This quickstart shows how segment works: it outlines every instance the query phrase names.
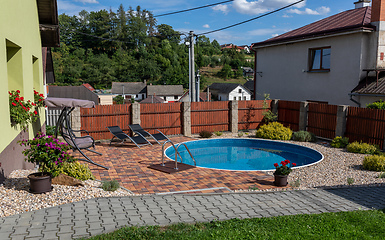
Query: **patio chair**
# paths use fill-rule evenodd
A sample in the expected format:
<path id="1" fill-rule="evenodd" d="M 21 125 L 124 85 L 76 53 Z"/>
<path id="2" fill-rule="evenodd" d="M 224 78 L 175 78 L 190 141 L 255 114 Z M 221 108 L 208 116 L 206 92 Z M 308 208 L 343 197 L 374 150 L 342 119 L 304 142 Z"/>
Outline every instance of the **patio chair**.
<path id="1" fill-rule="evenodd" d="M 111 126 L 107 127 L 112 134 L 113 134 L 113 138 L 111 139 L 110 144 L 110 146 L 114 138 L 117 138 L 121 140 L 121 144 L 122 143 L 127 139 L 131 140 L 139 149 L 141 147 L 139 146 L 148 145 L 152 145 L 148 140 L 141 135 L 139 135 L 131 137 L 122 131 L 120 127 L 118 126 Z"/>
<path id="2" fill-rule="evenodd" d="M 139 124 L 132 124 L 128 127 L 132 130 L 133 134 L 136 134 L 141 136 L 145 138 L 147 137 L 151 137 L 152 138 L 159 144 L 161 143 L 158 141 L 162 141 L 164 140 L 166 141 L 170 139 L 158 129 L 155 130 L 159 133 L 151 134 L 143 129 Z"/>

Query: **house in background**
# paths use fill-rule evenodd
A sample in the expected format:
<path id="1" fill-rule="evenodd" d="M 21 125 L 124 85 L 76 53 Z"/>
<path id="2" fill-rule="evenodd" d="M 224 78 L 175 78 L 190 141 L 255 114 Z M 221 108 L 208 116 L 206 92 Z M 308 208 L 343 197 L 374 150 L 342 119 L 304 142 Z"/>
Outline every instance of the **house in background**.
<path id="1" fill-rule="evenodd" d="M 219 100 L 220 101 L 241 100 L 251 100 L 251 94 L 249 90 L 243 86 L 239 84 L 233 83 L 214 83 L 209 86 L 209 89 L 212 95 L 213 99 Z"/>
<path id="2" fill-rule="evenodd" d="M 254 70 L 250 67 L 242 67 L 243 71 L 243 76 L 247 78 L 253 78 L 254 76 Z"/>
<path id="3" fill-rule="evenodd" d="M 204 102 L 211 101 L 211 93 L 207 94 L 207 92 L 200 92 L 199 96 L 199 100 L 200 102 Z M 190 102 L 190 98 L 189 91 L 186 91 L 181 97 L 179 100 L 179 102 Z"/>
<path id="4" fill-rule="evenodd" d="M 184 92 L 183 91 L 183 86 L 181 85 L 148 85 L 147 88 L 147 96 L 150 96 L 155 95 L 161 98 L 166 102 L 164 103 L 171 102 L 177 102 L 182 96 Z"/>
<path id="5" fill-rule="evenodd" d="M 382 91 L 357 91 L 357 87 L 366 77 L 366 70 L 369 70 L 369 77 L 375 77 L 376 73 L 381 74 L 385 68 L 385 61 L 384 57 L 385 49 L 385 24 L 385 0 L 373 0 L 371 7 L 369 0 L 359 0 L 355 5 L 355 9 L 345 11 L 267 40 L 252 44 L 252 48 L 255 52 L 256 66 L 255 85 L 254 89 L 256 99 L 262 99 L 264 93 L 269 93 L 271 98 L 299 101 L 309 100 L 333 104 L 360 105 L 381 98 Z"/>
<path id="6" fill-rule="evenodd" d="M 95 102 L 95 105 L 99 105 L 100 102 L 98 94 L 91 90 L 94 88 L 90 85 L 88 84 L 84 84 L 80 86 L 48 86 L 48 97 L 66 98 L 70 98 L 88 100 Z"/>
<path id="7" fill-rule="evenodd" d="M 44 61 L 42 50 L 44 48 L 59 46 L 59 39 L 57 5 L 56 0 L 42 0 L 36 1 L 14 0 L 2 1 L 2 6 L 0 10 L 0 47 L 2 56 L 0 59 L 0 82 L 2 87 L 0 91 L 0 100 L 3 104 L 0 110 L 0 127 L 2 136 L 0 140 L 0 183 L 15 169 L 32 169 L 34 165 L 25 161 L 22 152 L 24 148 L 20 146 L 17 142 L 23 139 L 33 138 L 39 130 L 44 130 L 45 126 L 45 113 L 44 109 L 40 109 L 39 114 L 39 119 L 34 123 L 29 125 L 28 130 L 24 131 L 16 126 L 11 126 L 9 102 L 9 96 L 8 91 L 16 90 L 20 90 L 21 94 L 25 99 L 34 101 L 34 90 L 41 93 L 45 92 L 44 86 L 45 74 L 43 69 Z"/>
<path id="8" fill-rule="evenodd" d="M 251 99 L 254 99 L 254 80 L 249 80 L 244 84 L 242 85 L 247 89 L 248 89 L 251 94 Z"/>
<path id="9" fill-rule="evenodd" d="M 152 96 L 149 96 L 145 99 L 140 102 L 140 104 L 151 103 L 163 103 L 165 102 L 164 99 L 161 98 L 155 95 L 150 95 Z"/>
<path id="10" fill-rule="evenodd" d="M 113 97 L 119 95 L 123 96 L 125 100 L 131 101 L 133 99 L 136 101 L 140 101 L 146 98 L 147 97 L 146 92 L 146 86 L 147 86 L 145 82 L 114 82 L 113 81 L 111 90 L 112 96 Z"/>

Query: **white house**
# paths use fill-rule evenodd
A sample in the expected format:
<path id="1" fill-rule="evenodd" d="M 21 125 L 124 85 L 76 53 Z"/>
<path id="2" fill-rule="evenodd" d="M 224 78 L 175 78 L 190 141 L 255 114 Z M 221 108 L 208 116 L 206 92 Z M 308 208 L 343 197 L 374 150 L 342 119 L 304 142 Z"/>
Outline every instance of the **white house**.
<path id="1" fill-rule="evenodd" d="M 220 101 L 241 100 L 251 100 L 251 94 L 249 90 L 243 86 L 239 84 L 233 83 L 214 83 L 209 86 L 209 88 L 211 93 L 213 97 L 213 99 L 216 99 Z"/>
<path id="2" fill-rule="evenodd" d="M 385 49 L 385 0 L 373 0 L 371 8 L 369 0 L 359 0 L 355 5 L 355 9 L 345 11 L 267 40 L 252 44 L 256 60 L 254 93 L 255 99 L 260 99 L 267 92 L 271 98 L 298 101 L 314 101 L 327 102 L 331 104 L 363 105 L 367 102 L 385 98 L 385 91 L 374 91 L 366 92 L 361 87 L 368 71 L 368 76 L 376 79 L 376 73 L 381 76 L 381 72 L 385 72 L 385 61 L 384 57 Z M 380 83 L 376 82 L 378 88 Z"/>
<path id="3" fill-rule="evenodd" d="M 112 82 L 111 94 L 115 96 L 120 95 L 124 97 L 124 99 L 130 100 L 133 99 L 136 101 L 140 101 L 146 98 L 146 83 L 144 82 Z"/>

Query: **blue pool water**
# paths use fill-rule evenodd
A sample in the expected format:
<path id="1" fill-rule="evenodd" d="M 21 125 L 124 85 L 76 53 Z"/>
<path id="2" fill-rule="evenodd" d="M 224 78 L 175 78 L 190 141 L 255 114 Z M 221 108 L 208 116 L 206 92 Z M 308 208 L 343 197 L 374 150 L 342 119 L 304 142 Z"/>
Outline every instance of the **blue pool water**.
<path id="1" fill-rule="evenodd" d="M 297 167 L 313 164 L 322 160 L 323 155 L 317 151 L 309 148 L 293 144 L 259 139 L 210 139 L 208 140 L 201 140 L 185 142 L 196 161 L 196 166 L 215 169 L 248 171 L 257 170 L 275 170 L 274 163 L 279 163 L 287 159 L 297 164 Z M 194 165 L 193 161 L 183 144 L 178 149 L 183 159 L 183 163 Z M 175 151 L 173 147 L 168 147 L 165 151 L 165 155 L 175 161 Z M 180 162 L 179 156 L 177 161 Z"/>

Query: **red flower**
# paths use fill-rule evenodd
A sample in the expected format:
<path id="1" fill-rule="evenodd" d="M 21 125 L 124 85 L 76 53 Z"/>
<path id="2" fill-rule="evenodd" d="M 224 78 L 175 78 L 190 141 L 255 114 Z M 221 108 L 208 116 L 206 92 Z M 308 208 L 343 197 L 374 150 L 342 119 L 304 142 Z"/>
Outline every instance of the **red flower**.
<path id="1" fill-rule="evenodd" d="M 17 106 L 17 104 L 13 102 L 12 103 L 13 106 Z"/>
<path id="2" fill-rule="evenodd" d="M 292 166 L 296 167 L 294 166 L 298 165 L 296 163 L 292 163 Z"/>
<path id="3" fill-rule="evenodd" d="M 23 101 L 24 101 L 24 97 L 21 97 L 20 100 Z"/>
<path id="4" fill-rule="evenodd" d="M 18 97 L 14 99 L 17 101 L 17 103 L 20 99 Z"/>
<path id="5" fill-rule="evenodd" d="M 38 95 L 41 97 L 44 97 L 44 95 L 42 94 Z"/>
<path id="6" fill-rule="evenodd" d="M 13 94 L 11 92 L 7 92 L 12 96 Z"/>
<path id="7" fill-rule="evenodd" d="M 281 165 L 285 166 L 286 164 L 286 162 L 285 161 L 281 161 Z"/>
<path id="8" fill-rule="evenodd" d="M 285 162 L 287 164 L 291 163 L 290 162 L 290 161 L 286 159 Z"/>
<path id="9" fill-rule="evenodd" d="M 20 102 L 18 103 L 22 106 L 24 105 Z"/>
<path id="10" fill-rule="evenodd" d="M 39 99 L 39 101 L 42 101 L 42 99 Z"/>
<path id="11" fill-rule="evenodd" d="M 277 167 L 280 165 L 278 163 L 274 163 L 274 166 Z"/>
<path id="12" fill-rule="evenodd" d="M 15 91 L 18 93 L 20 93 L 20 90 Z"/>
<path id="13" fill-rule="evenodd" d="M 38 114 L 36 110 L 35 109 L 34 113 L 36 116 Z"/>

